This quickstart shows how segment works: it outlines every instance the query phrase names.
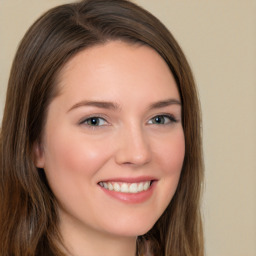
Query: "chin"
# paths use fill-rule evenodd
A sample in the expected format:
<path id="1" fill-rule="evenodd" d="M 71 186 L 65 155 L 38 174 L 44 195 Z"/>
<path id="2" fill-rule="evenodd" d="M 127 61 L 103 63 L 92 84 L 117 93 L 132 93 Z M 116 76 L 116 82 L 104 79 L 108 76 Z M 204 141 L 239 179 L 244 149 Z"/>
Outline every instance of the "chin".
<path id="1" fill-rule="evenodd" d="M 152 228 L 155 224 L 157 220 L 157 218 L 149 219 L 151 220 L 146 220 L 145 218 L 141 218 L 136 220 L 131 218 L 130 220 L 116 220 L 116 221 L 115 225 L 107 227 L 108 232 L 115 234 L 118 236 L 127 237 L 135 237 L 140 236 L 146 234 L 149 230 L 153 229 Z"/>

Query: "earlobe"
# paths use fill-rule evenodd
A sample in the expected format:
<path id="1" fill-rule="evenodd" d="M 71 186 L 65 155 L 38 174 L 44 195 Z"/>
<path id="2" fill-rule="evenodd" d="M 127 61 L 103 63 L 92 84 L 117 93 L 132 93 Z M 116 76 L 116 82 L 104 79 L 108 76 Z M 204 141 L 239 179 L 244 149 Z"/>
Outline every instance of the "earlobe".
<path id="1" fill-rule="evenodd" d="M 33 146 L 33 161 L 36 167 L 39 168 L 44 168 L 45 162 L 44 154 L 42 145 L 38 142 L 35 142 Z"/>

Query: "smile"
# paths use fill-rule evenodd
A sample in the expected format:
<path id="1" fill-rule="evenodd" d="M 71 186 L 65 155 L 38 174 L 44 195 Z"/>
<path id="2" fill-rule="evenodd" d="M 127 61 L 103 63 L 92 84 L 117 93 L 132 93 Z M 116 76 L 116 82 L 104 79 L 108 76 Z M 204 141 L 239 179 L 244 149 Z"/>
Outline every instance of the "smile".
<path id="1" fill-rule="evenodd" d="M 104 188 L 110 191 L 120 192 L 125 193 L 131 193 L 133 194 L 142 192 L 148 190 L 152 184 L 152 181 L 146 181 L 144 182 L 135 183 L 117 182 L 99 182 L 99 185 Z"/>

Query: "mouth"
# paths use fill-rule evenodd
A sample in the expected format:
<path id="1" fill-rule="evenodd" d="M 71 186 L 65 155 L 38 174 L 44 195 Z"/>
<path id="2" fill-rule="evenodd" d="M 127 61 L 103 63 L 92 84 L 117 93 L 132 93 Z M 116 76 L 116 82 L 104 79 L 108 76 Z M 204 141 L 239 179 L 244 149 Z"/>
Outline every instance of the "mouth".
<path id="1" fill-rule="evenodd" d="M 98 185 L 107 190 L 112 191 L 131 194 L 141 193 L 141 192 L 149 190 L 152 185 L 154 181 L 155 180 L 149 180 L 145 181 L 128 183 L 130 182 L 122 182 L 106 181 L 102 181 L 98 183 Z"/>

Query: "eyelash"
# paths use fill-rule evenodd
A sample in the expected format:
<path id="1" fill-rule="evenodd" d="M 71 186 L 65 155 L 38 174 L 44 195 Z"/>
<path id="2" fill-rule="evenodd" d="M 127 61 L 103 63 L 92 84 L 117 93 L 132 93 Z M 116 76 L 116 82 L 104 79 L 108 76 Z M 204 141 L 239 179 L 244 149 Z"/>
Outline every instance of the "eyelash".
<path id="1" fill-rule="evenodd" d="M 107 120 L 106 122 L 105 118 L 98 116 L 93 116 L 86 118 L 87 119 L 81 121 L 79 124 L 82 124 L 80 125 L 84 124 L 91 128 L 100 127 L 104 125 L 106 124 L 97 125 L 89 124 L 90 121 L 96 120 L 97 124 L 100 121 L 102 121 L 107 124 Z"/>
<path id="2" fill-rule="evenodd" d="M 156 118 L 164 118 L 165 122 L 167 118 L 168 119 L 170 120 L 166 123 L 160 123 L 156 124 L 155 122 L 155 125 L 167 125 L 169 124 L 178 122 L 178 121 L 173 115 L 167 114 L 159 114 L 161 115 L 157 115 L 150 119 L 150 121 L 154 119 L 156 120 Z M 152 124 L 154 124 L 153 122 Z"/>
<path id="3" fill-rule="evenodd" d="M 154 125 L 169 125 L 173 123 L 177 123 L 178 121 L 173 115 L 167 114 L 160 114 L 150 118 L 150 119 L 147 123 Z M 107 126 L 108 124 L 108 123 L 105 118 L 104 118 L 100 116 L 92 116 L 85 119 L 78 123 L 81 125 L 83 124 L 89 127 L 90 128 L 99 128 L 102 126 Z M 157 117 L 158 118 L 164 118 L 164 123 L 157 123 L 153 123 L 154 118 L 156 122 Z M 88 122 L 95 122 L 95 124 L 91 124 Z M 104 124 L 101 124 L 101 122 L 104 122 Z M 161 122 L 161 120 L 159 121 Z M 167 119 L 169 120 L 166 120 Z"/>

